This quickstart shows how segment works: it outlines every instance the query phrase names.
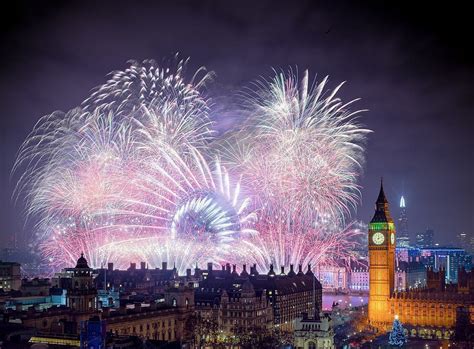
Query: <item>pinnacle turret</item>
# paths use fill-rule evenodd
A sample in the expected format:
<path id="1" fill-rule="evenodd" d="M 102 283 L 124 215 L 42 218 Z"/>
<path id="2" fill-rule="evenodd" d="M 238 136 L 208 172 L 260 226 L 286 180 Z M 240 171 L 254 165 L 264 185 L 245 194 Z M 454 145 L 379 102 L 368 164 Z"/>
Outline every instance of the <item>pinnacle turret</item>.
<path id="1" fill-rule="evenodd" d="M 393 219 L 392 219 L 389 211 L 388 202 L 385 195 L 383 185 L 383 180 L 381 180 L 381 182 L 379 194 L 376 203 L 375 212 L 374 216 L 371 221 L 371 223 L 375 223 L 377 222 L 382 223 L 386 223 L 390 222 L 393 223 Z"/>

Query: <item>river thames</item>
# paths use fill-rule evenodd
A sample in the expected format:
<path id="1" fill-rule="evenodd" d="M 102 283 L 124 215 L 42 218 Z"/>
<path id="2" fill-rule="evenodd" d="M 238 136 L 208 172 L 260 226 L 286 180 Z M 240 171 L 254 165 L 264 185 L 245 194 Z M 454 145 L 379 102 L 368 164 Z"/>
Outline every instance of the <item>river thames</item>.
<path id="1" fill-rule="evenodd" d="M 368 300 L 368 295 L 345 295 L 327 294 L 323 293 L 323 311 L 330 311 L 334 302 L 339 303 L 340 307 L 342 308 L 355 307 L 367 304 Z"/>

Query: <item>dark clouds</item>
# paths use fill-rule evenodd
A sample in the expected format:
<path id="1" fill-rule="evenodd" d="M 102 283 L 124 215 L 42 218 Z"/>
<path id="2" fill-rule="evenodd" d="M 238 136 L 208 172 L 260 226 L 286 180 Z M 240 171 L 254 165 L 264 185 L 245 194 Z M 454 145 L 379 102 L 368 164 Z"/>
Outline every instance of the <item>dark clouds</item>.
<path id="1" fill-rule="evenodd" d="M 365 174 L 362 180 L 362 204 L 356 216 L 365 220 L 370 219 L 380 176 L 384 176 L 388 198 L 394 206 L 403 190 L 406 196 L 411 230 L 418 231 L 430 226 L 445 237 L 461 231 L 474 232 L 472 195 L 473 164 L 472 79 L 472 52 L 467 51 L 470 37 L 463 13 L 460 9 L 414 7 L 397 3 L 384 8 L 377 4 L 353 6 L 314 1 L 284 2 L 266 1 L 240 2 L 146 2 L 96 2 L 18 3 L 16 9 L 3 13 L 1 100 L 1 193 L 2 197 L 0 241 L 5 241 L 9 234 L 23 229 L 21 206 L 14 207 L 9 200 L 13 184 L 9 180 L 9 173 L 17 149 L 40 116 L 58 109 L 66 110 L 80 103 L 93 87 L 104 81 L 107 72 L 124 67 L 127 59 L 164 58 L 178 51 L 191 58 L 191 69 L 204 65 L 218 74 L 210 89 L 219 101 L 259 76 L 271 74 L 271 67 L 284 68 L 289 67 L 308 68 L 319 76 L 330 75 L 332 85 L 347 80 L 341 95 L 347 99 L 361 97 L 358 107 L 371 109 L 361 120 L 375 132 L 370 136 Z"/>

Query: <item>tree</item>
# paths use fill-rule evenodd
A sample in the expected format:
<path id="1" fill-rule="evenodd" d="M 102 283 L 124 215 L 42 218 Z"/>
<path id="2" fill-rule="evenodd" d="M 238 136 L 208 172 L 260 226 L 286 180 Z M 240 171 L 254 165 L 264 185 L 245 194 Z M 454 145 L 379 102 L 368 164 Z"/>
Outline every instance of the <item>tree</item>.
<path id="1" fill-rule="evenodd" d="M 185 329 L 191 333 L 194 340 L 195 344 L 198 348 L 202 348 L 208 346 L 216 347 L 217 343 L 218 331 L 218 326 L 217 322 L 214 318 L 210 317 L 203 317 L 199 314 L 198 314 L 191 317 L 186 324 Z"/>
<path id="2" fill-rule="evenodd" d="M 398 319 L 398 317 L 396 317 L 393 323 L 393 327 L 391 333 L 390 331 L 389 340 L 389 344 L 393 346 L 395 346 L 402 347 L 407 341 L 407 339 L 404 332 L 404 329 L 401 323 Z"/>

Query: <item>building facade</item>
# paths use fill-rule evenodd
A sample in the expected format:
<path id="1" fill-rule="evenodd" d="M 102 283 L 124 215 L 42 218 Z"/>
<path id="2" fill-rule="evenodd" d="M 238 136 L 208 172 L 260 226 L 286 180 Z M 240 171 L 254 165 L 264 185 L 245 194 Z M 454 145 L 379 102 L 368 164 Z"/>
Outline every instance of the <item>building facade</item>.
<path id="1" fill-rule="evenodd" d="M 218 323 L 219 329 L 228 334 L 235 332 L 239 332 L 259 330 L 268 330 L 272 328 L 273 324 L 273 310 L 262 290 L 256 291 L 250 280 L 246 280 L 238 289 L 232 288 L 229 292 L 224 291 L 221 296 Z"/>
<path id="2" fill-rule="evenodd" d="M 191 333 L 189 328 L 189 322 L 194 313 L 194 292 L 192 288 L 183 285 L 178 287 L 171 287 L 166 290 L 165 297 L 165 302 L 159 306 L 156 304 L 149 304 L 145 306 L 139 303 L 135 304 L 132 308 L 121 308 L 117 310 L 109 308 L 105 308 L 101 318 L 105 323 L 107 332 L 120 336 L 137 336 L 143 339 L 151 339 L 171 342 L 176 341 L 186 341 L 191 339 Z"/>
<path id="3" fill-rule="evenodd" d="M 71 279 L 72 284 L 67 293 L 66 304 L 73 312 L 84 313 L 89 313 L 97 311 L 97 291 L 93 283 L 92 270 L 81 252 L 81 256 L 78 260 L 76 266 L 73 270 L 72 281 Z"/>
<path id="4" fill-rule="evenodd" d="M 21 287 L 21 267 L 19 263 L 9 262 L 4 262 L 0 260 L 0 289 L 6 292 L 13 290 L 19 290 Z"/>
<path id="5" fill-rule="evenodd" d="M 349 289 L 353 292 L 365 293 L 369 291 L 369 269 L 367 260 L 360 260 L 356 261 L 351 261 L 350 267 L 349 280 Z"/>
<path id="6" fill-rule="evenodd" d="M 347 266 L 344 261 L 339 261 L 339 264 L 333 265 L 317 266 L 315 273 L 322 286 L 324 291 L 335 292 L 344 292 L 349 290 L 349 274 Z"/>
<path id="7" fill-rule="evenodd" d="M 370 283 L 369 292 L 368 315 L 369 323 L 373 326 L 378 327 L 390 321 L 388 300 L 394 291 L 395 267 L 395 229 L 393 221 L 390 215 L 388 204 L 382 185 L 381 184 L 379 195 L 377 200 L 375 213 L 369 225 L 369 285 Z"/>
<path id="8" fill-rule="evenodd" d="M 303 318 L 298 318 L 295 325 L 294 339 L 295 349 L 318 349 L 322 348 L 327 349 L 335 349 L 333 323 L 329 315 L 322 313 L 314 317 L 308 317 L 308 314 L 303 314 Z"/>
<path id="9" fill-rule="evenodd" d="M 445 269 L 436 272 L 429 269 L 427 273 L 427 286 L 422 288 L 416 288 L 408 291 L 400 292 L 395 292 L 390 299 L 390 314 L 392 318 L 398 316 L 400 320 L 409 331 L 410 336 L 443 339 L 448 339 L 453 336 L 458 312 L 461 308 L 466 308 L 469 314 L 470 322 L 474 324 L 474 275 L 462 269 L 460 271 L 461 279 L 459 283 L 446 285 L 445 280 Z"/>
<path id="10" fill-rule="evenodd" d="M 308 265 L 308 270 L 304 273 L 300 264 L 297 272 L 290 265 L 290 271 L 286 274 L 283 267 L 278 275 L 274 270 L 273 264 L 267 274 L 259 274 L 254 265 L 248 273 L 244 264 L 241 274 L 237 273 L 235 265 L 231 270 L 230 265 L 224 266 L 222 270 L 213 270 L 210 264 L 206 273 L 206 278 L 200 282 L 199 286 L 196 290 L 196 307 L 201 317 L 219 319 L 220 325 L 228 329 L 229 320 L 247 325 L 241 316 L 245 314 L 250 317 L 249 321 L 260 326 L 266 326 L 267 320 L 272 319 L 271 326 L 280 331 L 293 331 L 296 319 L 304 313 L 313 313 L 322 309 L 322 287 Z M 242 302 L 246 299 L 241 296 L 246 294 L 248 304 L 245 306 Z M 242 306 L 247 307 L 249 312 L 242 312 Z M 267 305 L 270 310 L 266 310 Z"/>

